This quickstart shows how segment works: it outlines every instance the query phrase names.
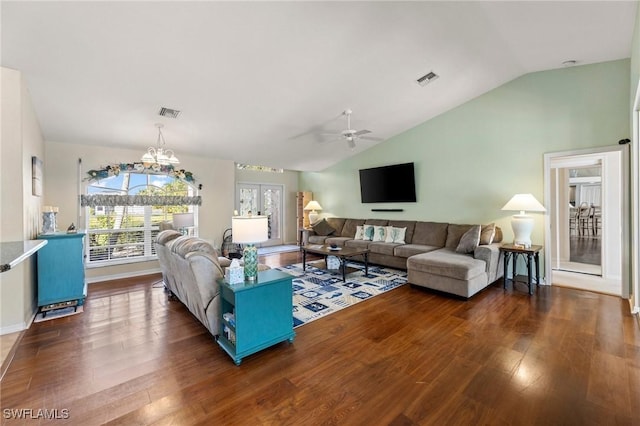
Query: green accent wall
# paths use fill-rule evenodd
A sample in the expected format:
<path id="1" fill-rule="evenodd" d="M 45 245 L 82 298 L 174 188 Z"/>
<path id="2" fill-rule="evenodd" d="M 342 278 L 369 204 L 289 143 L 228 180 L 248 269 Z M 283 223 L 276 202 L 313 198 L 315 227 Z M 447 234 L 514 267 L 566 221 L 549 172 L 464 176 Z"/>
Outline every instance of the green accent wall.
<path id="1" fill-rule="evenodd" d="M 531 193 L 543 203 L 543 154 L 551 152 L 616 145 L 619 139 L 630 136 L 629 96 L 630 90 L 630 59 L 538 72 L 524 75 L 321 172 L 305 172 L 300 174 L 300 190 L 312 191 L 324 209 L 324 216 L 428 220 L 455 223 L 484 223 L 495 222 L 503 229 L 506 241 L 512 239 L 510 217 L 513 213 L 500 210 L 515 193 Z M 415 162 L 417 203 L 363 204 L 360 200 L 358 169 L 404 162 Z M 543 244 L 544 217 L 538 213 L 532 239 L 534 244 Z M 371 212 L 371 208 L 403 208 L 403 213 Z M 433 84 L 447 84 L 446 78 L 441 78 Z"/>
<path id="2" fill-rule="evenodd" d="M 632 39 L 631 54 L 630 90 L 630 101 L 633 108 L 635 97 L 640 79 L 640 7 L 637 8 L 634 31 Z"/>

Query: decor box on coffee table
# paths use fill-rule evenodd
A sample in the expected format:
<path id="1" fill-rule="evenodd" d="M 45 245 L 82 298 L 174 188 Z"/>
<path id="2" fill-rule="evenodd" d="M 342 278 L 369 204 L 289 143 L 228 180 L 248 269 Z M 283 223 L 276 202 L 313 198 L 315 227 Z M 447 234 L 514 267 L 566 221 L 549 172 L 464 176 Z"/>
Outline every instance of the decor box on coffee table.
<path id="1" fill-rule="evenodd" d="M 368 260 L 369 250 L 360 248 L 338 247 L 332 248 L 331 246 L 323 245 L 307 245 L 303 247 L 303 271 L 306 271 L 306 258 L 307 252 L 321 255 L 325 257 L 325 265 L 327 270 L 340 272 L 342 275 L 342 281 L 346 283 L 346 274 L 352 272 L 357 270 L 352 268 L 350 271 L 345 262 L 349 259 L 356 257 L 361 257 L 364 261 L 365 269 L 364 274 L 368 276 Z M 339 268 L 331 268 L 329 257 L 334 257 L 338 259 L 339 264 Z"/>

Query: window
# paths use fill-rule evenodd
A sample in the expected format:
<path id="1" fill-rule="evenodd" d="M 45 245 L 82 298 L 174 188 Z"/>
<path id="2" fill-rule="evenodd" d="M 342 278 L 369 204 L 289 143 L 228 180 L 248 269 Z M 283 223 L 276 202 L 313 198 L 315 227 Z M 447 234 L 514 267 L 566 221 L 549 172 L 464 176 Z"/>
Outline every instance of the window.
<path id="1" fill-rule="evenodd" d="M 239 170 L 248 170 L 260 172 L 261 172 L 284 173 L 284 169 L 280 168 L 275 168 L 266 166 L 252 165 L 244 164 L 240 163 L 236 163 L 236 168 Z"/>
<path id="2" fill-rule="evenodd" d="M 87 237 L 86 252 L 87 267 L 102 266 L 150 260 L 156 259 L 154 243 L 162 222 L 171 222 L 175 213 L 194 212 L 195 227 L 197 227 L 197 208 L 201 201 L 196 189 L 189 183 L 171 176 L 126 172 L 122 172 L 117 175 L 108 177 L 93 183 L 87 187 L 87 195 L 82 196 L 82 205 L 85 209 Z"/>

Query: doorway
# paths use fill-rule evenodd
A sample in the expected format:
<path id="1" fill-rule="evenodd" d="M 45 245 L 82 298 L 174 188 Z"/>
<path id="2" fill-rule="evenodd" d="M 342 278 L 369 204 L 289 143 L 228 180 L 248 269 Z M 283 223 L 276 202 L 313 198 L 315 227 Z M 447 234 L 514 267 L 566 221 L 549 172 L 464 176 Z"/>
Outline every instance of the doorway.
<path id="1" fill-rule="evenodd" d="M 258 245 L 263 247 L 283 244 L 283 185 L 238 183 L 236 186 L 236 208 L 241 216 L 250 214 L 267 216 L 268 220 L 268 240 Z"/>
<path id="2" fill-rule="evenodd" d="M 602 167 L 600 159 L 593 159 L 593 164 L 568 167 L 557 167 L 558 189 L 562 188 L 562 182 L 568 182 L 569 203 L 566 207 L 568 211 L 568 221 L 558 223 L 559 228 L 566 224 L 569 228 L 568 245 L 560 243 L 555 264 L 558 270 L 587 274 L 602 277 Z M 560 229 L 556 236 L 566 235 L 566 230 Z M 559 201 L 564 198 L 563 194 L 558 194 Z M 557 208 L 563 206 L 559 202 Z M 564 252 L 568 247 L 568 253 Z"/>
<path id="3" fill-rule="evenodd" d="M 545 261 L 546 275 L 552 284 L 628 297 L 628 286 L 624 277 L 625 252 L 624 231 L 628 225 L 627 203 L 625 177 L 627 172 L 625 150 L 619 147 L 608 147 L 601 149 L 545 154 L 545 202 L 549 209 L 549 214 L 546 218 L 546 244 Z"/>

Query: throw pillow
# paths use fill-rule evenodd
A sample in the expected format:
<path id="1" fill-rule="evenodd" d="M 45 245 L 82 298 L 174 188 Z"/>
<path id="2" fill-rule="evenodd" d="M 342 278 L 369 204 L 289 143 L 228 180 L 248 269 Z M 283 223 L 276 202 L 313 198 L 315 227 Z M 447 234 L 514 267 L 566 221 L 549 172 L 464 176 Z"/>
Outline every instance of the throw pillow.
<path id="1" fill-rule="evenodd" d="M 495 228 L 495 235 L 492 242 L 495 243 L 497 243 L 502 242 L 503 238 L 503 234 L 501 228 L 497 226 Z"/>
<path id="2" fill-rule="evenodd" d="M 375 226 L 374 224 L 374 235 L 372 241 L 381 241 L 381 242 L 385 241 L 386 233 L 386 228 L 388 227 L 382 226 Z"/>
<path id="3" fill-rule="evenodd" d="M 356 240 L 362 240 L 364 236 L 363 231 L 363 226 L 359 225 L 357 226 L 356 227 L 356 232 L 354 238 Z"/>
<path id="4" fill-rule="evenodd" d="M 388 226 L 387 225 L 386 230 L 385 242 L 390 243 L 394 242 L 393 241 L 393 228 L 392 226 Z"/>
<path id="5" fill-rule="evenodd" d="M 405 239 L 407 227 L 400 228 L 394 227 L 393 229 L 394 235 L 393 239 L 393 243 L 405 244 Z"/>
<path id="6" fill-rule="evenodd" d="M 492 243 L 495 235 L 495 223 L 490 223 L 492 224 L 485 225 L 481 227 L 480 241 L 479 245 L 487 245 Z"/>
<path id="7" fill-rule="evenodd" d="M 478 246 L 480 241 L 481 225 L 473 225 L 468 231 L 464 233 L 459 242 L 457 246 L 455 251 L 458 253 L 473 253 Z"/>
<path id="8" fill-rule="evenodd" d="M 374 236 L 374 226 L 372 225 L 363 225 L 363 240 L 372 241 Z"/>
<path id="9" fill-rule="evenodd" d="M 394 243 L 405 244 L 406 227 L 400 228 L 389 226 L 387 225 L 385 242 Z"/>
<path id="10" fill-rule="evenodd" d="M 320 220 L 322 221 L 317 222 L 312 225 L 311 226 L 315 234 L 321 236 L 326 236 L 331 235 L 334 231 L 335 233 L 335 229 L 331 227 L 325 219 Z"/>

